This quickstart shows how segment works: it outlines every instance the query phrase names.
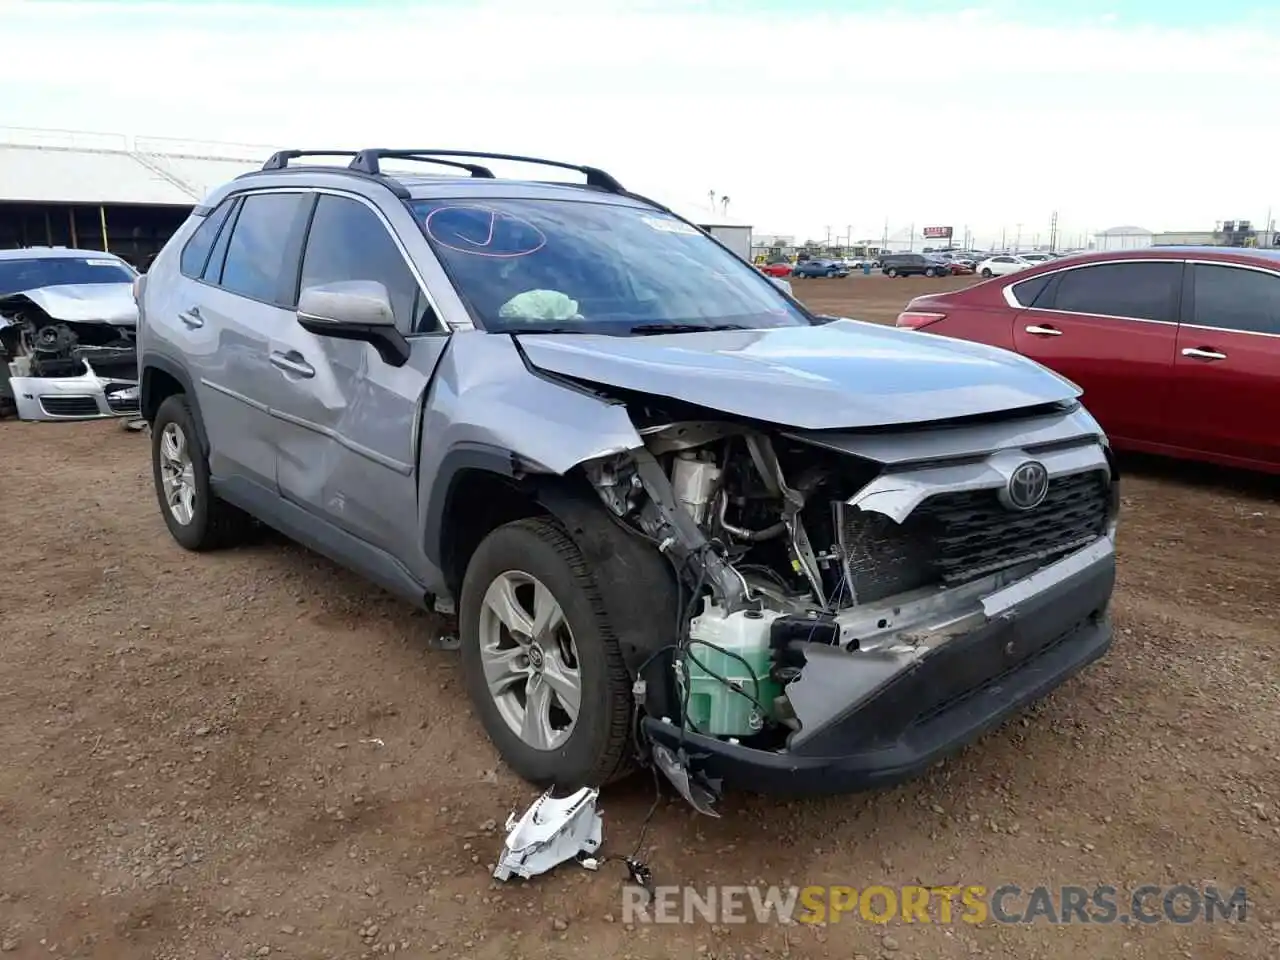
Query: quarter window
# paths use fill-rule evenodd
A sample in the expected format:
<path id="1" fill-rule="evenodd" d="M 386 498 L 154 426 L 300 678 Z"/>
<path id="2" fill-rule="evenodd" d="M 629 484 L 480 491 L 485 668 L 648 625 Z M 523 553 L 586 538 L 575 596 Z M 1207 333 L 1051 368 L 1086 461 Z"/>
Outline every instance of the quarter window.
<path id="1" fill-rule="evenodd" d="M 1029 308 L 1036 304 L 1037 298 L 1041 296 L 1054 274 L 1043 274 L 1012 285 L 1013 297 L 1021 306 Z"/>
<path id="2" fill-rule="evenodd" d="M 238 199 L 232 203 L 231 210 L 218 236 L 201 278 L 205 282 L 215 285 L 221 283 L 222 270 L 229 242 L 233 232 L 237 217 L 240 202 Z"/>
<path id="3" fill-rule="evenodd" d="M 330 283 L 356 280 L 377 281 L 386 288 L 395 316 L 406 328 L 418 332 L 435 328 L 434 320 L 425 304 L 418 284 L 383 222 L 364 204 L 348 198 L 322 195 L 318 201 L 307 242 L 301 273 L 301 288 Z"/>
<path id="4" fill-rule="evenodd" d="M 1280 335 L 1280 279 L 1274 275 L 1244 268 L 1198 264 L 1194 266 L 1192 320 L 1195 325 L 1239 331 Z"/>
<path id="5" fill-rule="evenodd" d="M 198 279 L 202 274 L 220 230 L 232 208 L 234 201 L 230 199 L 224 201 L 214 210 L 206 215 L 188 240 L 182 251 L 180 259 L 180 272 L 191 279 Z"/>
<path id="6" fill-rule="evenodd" d="M 1101 264 L 1066 271 L 1061 274 L 1053 298 L 1052 308 L 1060 311 L 1170 322 L 1174 320 L 1175 298 L 1181 275 L 1182 263 L 1171 261 L 1162 263 L 1142 262 Z"/>
<path id="7" fill-rule="evenodd" d="M 297 277 L 298 238 L 305 221 L 311 196 L 301 193 L 262 193 L 247 195 L 234 225 L 227 249 L 220 285 L 230 292 L 272 304 L 292 306 L 293 290 Z"/>

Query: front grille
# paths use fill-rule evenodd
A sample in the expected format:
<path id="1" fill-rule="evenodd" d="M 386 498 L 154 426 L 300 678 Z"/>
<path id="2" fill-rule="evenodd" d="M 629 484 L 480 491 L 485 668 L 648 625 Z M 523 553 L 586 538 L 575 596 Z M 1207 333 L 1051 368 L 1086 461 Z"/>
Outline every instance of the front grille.
<path id="1" fill-rule="evenodd" d="M 1002 504 L 995 489 L 938 494 L 923 501 L 901 525 L 882 515 L 841 506 L 840 537 L 851 593 L 856 602 L 865 603 L 936 583 L 952 586 L 1025 562 L 1054 558 L 1089 543 L 1105 531 L 1109 501 L 1109 479 L 1104 471 L 1093 471 L 1053 478 L 1044 502 L 1029 511 L 1012 511 Z"/>
<path id="2" fill-rule="evenodd" d="M 90 396 L 42 396 L 40 400 L 40 405 L 46 414 L 52 416 L 72 417 L 95 416 L 100 415 L 100 409 L 95 398 Z"/>

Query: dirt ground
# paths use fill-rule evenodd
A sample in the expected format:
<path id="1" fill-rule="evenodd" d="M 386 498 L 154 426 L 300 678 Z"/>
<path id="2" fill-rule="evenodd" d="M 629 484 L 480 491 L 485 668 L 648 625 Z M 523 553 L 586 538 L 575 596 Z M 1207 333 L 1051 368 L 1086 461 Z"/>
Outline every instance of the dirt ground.
<path id="1" fill-rule="evenodd" d="M 506 815 L 536 795 L 500 765 L 465 702 L 456 655 L 430 645 L 438 624 L 316 556 L 277 539 L 214 556 L 187 555 L 167 536 L 151 489 L 147 439 L 113 424 L 33 425 L 2 422 L 0 435 L 0 949 L 5 957 L 179 958 L 433 956 L 456 958 L 632 957 L 1035 958 L 1259 958 L 1280 956 L 1280 662 L 1277 647 L 1280 482 L 1150 460 L 1126 462 L 1115 650 L 1035 708 L 914 782 L 885 792 L 800 802 L 732 795 L 719 821 L 694 816 L 682 802 L 663 801 L 650 822 L 642 851 L 659 884 L 1015 884 L 1246 885 L 1251 899 L 1246 923 L 1060 926 L 869 924 L 852 916 L 835 925 L 624 925 L 621 917 L 623 870 L 614 863 L 593 874 L 570 864 L 527 884 L 495 885 L 489 875 Z M 910 295 L 962 282 L 855 278 L 795 282 L 796 294 L 825 311 L 889 322 Z M 655 794 L 643 777 L 603 795 L 606 851 L 630 853 Z"/>

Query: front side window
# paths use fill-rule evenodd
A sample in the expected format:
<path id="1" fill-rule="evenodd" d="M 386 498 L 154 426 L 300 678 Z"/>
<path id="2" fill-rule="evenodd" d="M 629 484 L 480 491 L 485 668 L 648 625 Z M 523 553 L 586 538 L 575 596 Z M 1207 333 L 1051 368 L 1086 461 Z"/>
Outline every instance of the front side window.
<path id="1" fill-rule="evenodd" d="M 336 282 L 358 280 L 377 281 L 386 288 L 394 314 L 409 329 L 418 331 L 434 327 L 434 322 L 423 323 L 425 310 L 419 287 L 387 228 L 374 212 L 357 200 L 322 194 L 317 202 L 302 263 L 301 288 Z"/>
<path id="2" fill-rule="evenodd" d="M 228 291 L 271 304 L 290 306 L 297 275 L 297 241 L 309 207 L 310 197 L 302 193 L 260 193 L 246 196 L 232 229 L 222 269 L 220 285 Z"/>
<path id="3" fill-rule="evenodd" d="M 409 207 L 477 324 L 490 331 L 527 332 L 550 330 L 623 335 L 709 329 L 750 329 L 809 325 L 809 318 L 759 272 L 691 226 L 659 210 L 585 201 L 499 199 L 489 200 L 412 200 Z"/>
<path id="4" fill-rule="evenodd" d="M 132 283 L 136 275 L 128 266 L 114 257 L 104 256 L 100 258 L 54 257 L 13 259 L 0 260 L 0 297 L 43 287 L 66 285 L 120 283 Z"/>
<path id="5" fill-rule="evenodd" d="M 1181 277 L 1181 263 L 1171 261 L 1162 263 L 1142 262 L 1101 264 L 1065 271 L 1061 276 L 1053 296 L 1052 308 L 1060 311 L 1149 320 L 1170 321 L 1174 319 L 1175 296 Z"/>
<path id="6" fill-rule="evenodd" d="M 1238 267 L 1194 264 L 1192 323 L 1201 326 L 1255 333 L 1280 334 L 1280 278 L 1268 273 Z"/>

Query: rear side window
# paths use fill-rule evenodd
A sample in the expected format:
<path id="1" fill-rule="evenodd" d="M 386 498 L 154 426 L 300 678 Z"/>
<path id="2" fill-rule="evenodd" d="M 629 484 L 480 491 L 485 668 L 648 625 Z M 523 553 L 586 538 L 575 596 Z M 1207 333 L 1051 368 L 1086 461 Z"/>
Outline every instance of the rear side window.
<path id="1" fill-rule="evenodd" d="M 1280 278 L 1268 273 L 1238 267 L 1196 264 L 1193 268 L 1193 291 L 1191 321 L 1195 325 L 1229 330 L 1280 335 Z"/>
<path id="2" fill-rule="evenodd" d="M 395 316 L 409 329 L 418 332 L 433 329 L 436 323 L 426 307 L 418 284 L 382 220 L 363 203 L 347 198 L 323 195 L 318 200 L 312 221 L 302 265 L 301 288 L 342 281 L 364 280 L 381 282 L 387 290 Z"/>
<path id="3" fill-rule="evenodd" d="M 1061 274 L 1053 298 L 1052 308 L 1061 311 L 1127 318 L 1172 322 L 1175 317 L 1176 292 L 1180 283 L 1182 264 L 1173 261 L 1165 263 L 1141 262 L 1103 264 L 1068 270 Z"/>
<path id="4" fill-rule="evenodd" d="M 204 218 L 188 240 L 182 251 L 180 259 L 180 270 L 183 275 L 193 279 L 199 279 L 203 273 L 210 254 L 220 230 L 232 208 L 234 201 L 230 199 L 224 201 Z"/>
<path id="5" fill-rule="evenodd" d="M 216 285 L 221 282 L 222 270 L 226 255 L 227 248 L 232 235 L 240 206 L 240 202 L 238 198 L 234 203 L 218 236 L 201 278 L 205 282 Z"/>
<path id="6" fill-rule="evenodd" d="M 257 300 L 281 306 L 292 306 L 301 236 L 312 197 L 302 193 L 263 193 L 246 196 L 231 233 L 223 267 L 220 285 L 228 291 Z"/>
<path id="7" fill-rule="evenodd" d="M 1013 298 L 1023 307 L 1031 307 L 1036 305 L 1037 298 L 1041 297 L 1053 276 L 1052 274 L 1046 274 L 1028 279 L 1012 285 Z"/>

